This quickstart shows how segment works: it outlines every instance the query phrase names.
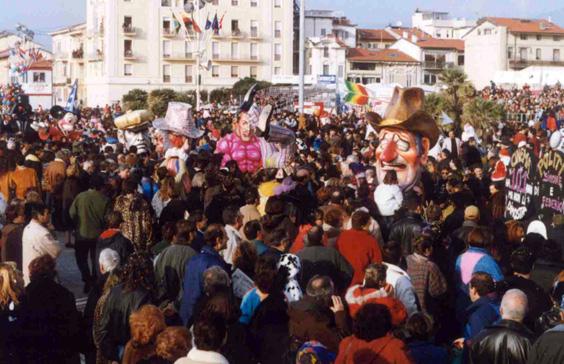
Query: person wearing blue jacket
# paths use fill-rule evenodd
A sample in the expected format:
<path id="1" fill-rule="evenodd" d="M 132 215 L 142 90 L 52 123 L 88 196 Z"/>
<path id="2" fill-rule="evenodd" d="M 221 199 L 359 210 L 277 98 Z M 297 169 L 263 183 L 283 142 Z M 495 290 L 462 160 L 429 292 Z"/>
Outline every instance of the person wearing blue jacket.
<path id="1" fill-rule="evenodd" d="M 194 306 L 202 294 L 203 288 L 203 274 L 205 270 L 213 266 L 219 266 L 228 273 L 230 272 L 229 265 L 224 261 L 219 252 L 227 247 L 227 239 L 224 228 L 218 224 L 212 224 L 207 229 L 204 235 L 205 244 L 202 248 L 199 254 L 195 256 L 186 263 L 180 309 L 179 314 L 184 324 L 188 327 L 191 322 Z"/>

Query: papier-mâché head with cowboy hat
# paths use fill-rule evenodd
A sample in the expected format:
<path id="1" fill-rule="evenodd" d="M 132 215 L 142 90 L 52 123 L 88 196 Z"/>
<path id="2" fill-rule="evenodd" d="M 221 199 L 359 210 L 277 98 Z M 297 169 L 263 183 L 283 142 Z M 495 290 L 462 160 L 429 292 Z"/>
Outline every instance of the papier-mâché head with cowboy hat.
<path id="1" fill-rule="evenodd" d="M 196 139 L 201 137 L 204 133 L 204 131 L 196 127 L 195 123 L 192 116 L 192 107 L 190 104 L 178 102 L 169 102 L 166 114 L 164 118 L 156 119 L 153 123 L 154 128 L 158 130 L 163 134 L 162 139 L 157 139 L 156 144 L 157 151 L 161 152 L 171 148 L 181 148 L 187 143 L 188 139 Z"/>
<path id="2" fill-rule="evenodd" d="M 419 180 L 421 168 L 427 161 L 429 150 L 437 143 L 440 133 L 435 121 L 430 115 L 423 111 L 424 99 L 424 91 L 419 88 L 407 88 L 403 89 L 396 87 L 384 117 L 372 112 L 367 113 L 366 119 L 378 133 L 379 143 L 376 152 L 376 172 L 378 183 L 383 183 L 387 172 L 396 171 L 399 186 L 403 190 L 410 190 Z"/>

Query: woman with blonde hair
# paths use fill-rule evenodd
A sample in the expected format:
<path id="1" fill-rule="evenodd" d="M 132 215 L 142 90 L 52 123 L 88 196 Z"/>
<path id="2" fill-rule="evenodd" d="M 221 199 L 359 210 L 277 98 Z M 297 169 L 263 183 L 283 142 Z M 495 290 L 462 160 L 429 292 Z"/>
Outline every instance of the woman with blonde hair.
<path id="1" fill-rule="evenodd" d="M 0 363 L 17 362 L 16 356 L 19 352 L 17 344 L 17 340 L 9 340 L 13 338 L 17 335 L 6 335 L 7 332 L 15 333 L 17 328 L 18 323 L 20 303 L 24 292 L 24 285 L 23 278 L 20 272 L 16 270 L 12 264 L 4 263 L 0 263 L 0 332 L 5 334 L 0 335 Z"/>
<path id="2" fill-rule="evenodd" d="M 156 352 L 156 339 L 158 334 L 163 331 L 166 327 L 164 315 L 160 309 L 156 306 L 147 304 L 143 306 L 138 310 L 132 313 L 129 318 L 129 322 L 131 333 L 131 339 L 126 343 L 122 364 L 135 364 L 142 360 L 151 358 Z"/>

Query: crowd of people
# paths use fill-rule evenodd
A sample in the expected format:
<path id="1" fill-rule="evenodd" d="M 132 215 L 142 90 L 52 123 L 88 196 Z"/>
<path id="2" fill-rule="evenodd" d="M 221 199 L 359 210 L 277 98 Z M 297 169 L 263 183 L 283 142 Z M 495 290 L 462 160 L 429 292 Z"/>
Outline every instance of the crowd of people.
<path id="1" fill-rule="evenodd" d="M 0 279 L 0 363 L 174 363 L 261 364 L 276 363 L 559 363 L 564 362 L 564 215 L 555 215 L 551 222 L 508 220 L 505 215 L 505 180 L 497 177 L 496 164 L 517 148 L 529 148 L 540 156 L 549 149 L 548 136 L 564 126 L 564 93 L 558 88 L 548 88 L 538 94 L 525 90 L 503 90 L 494 86 L 483 91 L 483 97 L 501 101 L 511 111 L 533 110 L 554 119 L 554 124 L 507 121 L 500 127 L 493 125 L 489 138 L 480 138 L 468 127 L 463 136 L 447 130 L 422 167 L 413 188 L 399 188 L 397 173 L 391 173 L 378 185 L 374 163 L 380 141 L 377 133 L 367 132 L 367 117 L 359 113 L 302 118 L 290 110 L 276 110 L 275 119 L 296 134 L 296 151 L 286 168 L 260 168 L 254 173 L 243 172 L 236 160 L 227 160 L 215 152 L 219 138 L 229 133 L 238 116 L 218 108 L 194 112 L 194 121 L 202 135 L 188 142 L 185 179 L 180 182 L 163 163 L 166 152 L 150 146 L 147 150 L 120 142 L 112 120 L 122 112 L 120 106 L 84 110 L 70 131 L 53 128 L 57 121 L 45 111 L 32 112 L 26 120 L 16 114 L 3 116 L 0 141 L 0 189 L 2 220 Z M 56 262 L 64 248 L 73 249 L 87 299 L 86 307 L 79 313 L 73 293 L 59 281 Z"/>

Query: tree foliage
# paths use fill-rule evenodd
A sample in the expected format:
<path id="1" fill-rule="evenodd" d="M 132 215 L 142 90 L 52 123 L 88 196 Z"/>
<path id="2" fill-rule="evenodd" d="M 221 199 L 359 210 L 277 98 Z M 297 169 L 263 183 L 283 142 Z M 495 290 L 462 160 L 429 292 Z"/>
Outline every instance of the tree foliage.
<path id="1" fill-rule="evenodd" d="M 455 124 L 455 128 L 460 128 L 461 124 L 464 105 L 468 100 L 474 97 L 476 92 L 471 84 L 467 79 L 466 74 L 461 69 L 456 68 L 446 69 L 439 75 L 439 80 L 443 83 L 444 87 L 442 94 L 444 102 L 442 109 L 454 117 Z"/>
<path id="2" fill-rule="evenodd" d="M 258 85 L 258 90 L 265 89 L 271 86 L 271 83 L 264 81 L 258 81 L 253 78 L 249 77 L 244 77 L 246 78 L 241 79 L 234 84 L 233 87 L 233 94 L 236 96 L 243 96 L 253 84 L 257 83 Z"/>
<path id="3" fill-rule="evenodd" d="M 465 123 L 469 123 L 477 129 L 480 129 L 485 132 L 493 127 L 495 122 L 500 121 L 504 116 L 504 111 L 502 105 L 501 105 L 489 100 L 485 100 L 479 97 L 476 97 L 464 104 L 464 111 L 462 117 L 462 121 Z"/>
<path id="4" fill-rule="evenodd" d="M 228 103 L 232 92 L 232 89 L 226 88 L 219 88 L 211 91 L 209 95 L 210 101 L 210 102 L 223 104 Z"/>
<path id="5" fill-rule="evenodd" d="M 148 105 L 147 103 L 148 99 L 148 94 L 145 90 L 139 89 L 132 89 L 126 94 L 122 98 L 122 103 L 124 107 L 124 110 L 132 110 L 147 109 Z"/>
<path id="6" fill-rule="evenodd" d="M 432 93 L 425 96 L 424 111 L 433 117 L 436 121 L 440 120 L 441 112 L 444 111 L 444 106 L 445 102 L 443 96 L 439 93 Z"/>

